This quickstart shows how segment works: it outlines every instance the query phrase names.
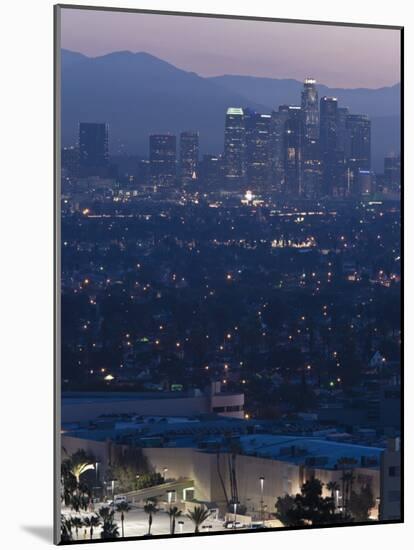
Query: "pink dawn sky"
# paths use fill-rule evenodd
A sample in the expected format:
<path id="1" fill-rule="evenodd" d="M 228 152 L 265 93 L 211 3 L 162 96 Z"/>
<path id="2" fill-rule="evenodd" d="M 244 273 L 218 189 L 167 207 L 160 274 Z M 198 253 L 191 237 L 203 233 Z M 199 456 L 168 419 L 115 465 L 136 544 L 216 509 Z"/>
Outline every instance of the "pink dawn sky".
<path id="1" fill-rule="evenodd" d="M 400 79 L 400 31 L 393 29 L 381 29 L 238 20 L 89 10 L 63 8 L 61 12 L 61 44 L 63 48 L 83 53 L 89 56 L 99 56 L 113 51 L 128 50 L 134 52 L 145 51 L 182 69 L 195 72 L 202 76 L 213 76 L 225 74 L 234 74 L 276 78 L 294 78 L 302 81 L 305 77 L 312 77 L 329 86 L 350 88 L 363 87 L 375 88 L 396 84 Z"/>

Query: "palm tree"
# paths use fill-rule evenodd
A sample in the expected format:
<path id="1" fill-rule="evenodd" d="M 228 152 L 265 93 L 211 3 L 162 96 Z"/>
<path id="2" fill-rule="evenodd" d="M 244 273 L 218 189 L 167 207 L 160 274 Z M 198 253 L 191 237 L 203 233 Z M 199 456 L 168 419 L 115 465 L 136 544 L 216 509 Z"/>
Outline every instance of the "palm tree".
<path id="1" fill-rule="evenodd" d="M 194 523 L 195 527 L 195 533 L 199 533 L 199 528 L 202 524 L 203 522 L 207 520 L 210 515 L 210 511 L 207 510 L 200 506 L 195 506 L 194 510 L 187 513 L 187 517 Z"/>
<path id="2" fill-rule="evenodd" d="M 80 461 L 82 462 L 78 462 L 72 463 L 69 471 L 75 478 L 78 484 L 79 484 L 80 478 L 81 475 L 90 470 L 95 469 L 95 465 L 85 462 Z"/>
<path id="3" fill-rule="evenodd" d="M 348 508 L 349 501 L 355 479 L 352 469 L 351 470 L 345 471 L 344 472 L 342 476 L 343 492 L 344 511 L 346 512 Z"/>
<path id="4" fill-rule="evenodd" d="M 176 518 L 181 516 L 182 512 L 175 506 L 169 509 L 167 513 L 169 515 L 170 519 L 170 535 L 174 535 L 175 532 Z"/>
<path id="5" fill-rule="evenodd" d="M 101 523 L 101 518 L 96 514 L 94 515 L 85 517 L 83 521 L 85 526 L 89 528 L 90 535 L 90 539 L 94 538 L 93 537 L 94 528 L 98 527 Z"/>
<path id="6" fill-rule="evenodd" d="M 158 512 L 158 508 L 156 506 L 156 500 L 154 499 L 149 499 L 144 506 L 144 512 L 149 515 L 148 516 L 148 531 L 147 535 L 150 536 L 151 534 L 151 528 L 153 519 L 153 515 Z"/>
<path id="7" fill-rule="evenodd" d="M 72 540 L 72 523 L 71 518 L 68 518 L 63 515 L 61 515 L 61 540 L 66 542 Z"/>
<path id="8" fill-rule="evenodd" d="M 71 518 L 71 522 L 73 527 L 75 528 L 76 537 L 78 540 L 78 531 L 80 527 L 81 529 L 83 525 L 83 521 L 82 518 L 76 516 L 76 517 Z"/>
<path id="9" fill-rule="evenodd" d="M 335 494 L 339 489 L 339 484 L 335 481 L 329 481 L 326 486 L 328 490 L 329 490 L 331 494 L 331 498 L 334 503 L 335 503 L 335 508 L 337 505 L 337 499 L 335 498 Z"/>
<path id="10" fill-rule="evenodd" d="M 98 513 L 100 518 L 102 519 L 102 523 L 101 538 L 108 539 L 114 539 L 119 537 L 119 532 L 118 527 L 114 520 L 114 516 L 115 512 L 108 507 L 104 506 L 99 509 Z"/>
<path id="11" fill-rule="evenodd" d="M 117 524 L 113 521 L 113 517 L 111 519 L 103 523 L 101 534 L 101 538 L 106 539 L 115 539 L 119 537 L 119 530 Z"/>
<path id="12" fill-rule="evenodd" d="M 117 511 L 120 512 L 121 512 L 121 524 L 122 538 L 124 538 L 124 521 L 125 517 L 124 514 L 125 512 L 129 512 L 131 508 L 129 504 L 125 501 L 118 504 L 117 505 Z"/>
<path id="13" fill-rule="evenodd" d="M 112 513 L 113 516 L 113 510 L 108 506 L 102 506 L 98 511 L 98 515 L 101 519 L 103 521 L 108 520 Z"/>

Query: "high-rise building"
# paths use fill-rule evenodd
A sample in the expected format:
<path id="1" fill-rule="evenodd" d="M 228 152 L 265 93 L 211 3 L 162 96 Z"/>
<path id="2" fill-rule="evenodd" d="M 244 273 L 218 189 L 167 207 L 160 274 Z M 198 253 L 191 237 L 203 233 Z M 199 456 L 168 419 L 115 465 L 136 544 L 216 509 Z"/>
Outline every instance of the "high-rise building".
<path id="1" fill-rule="evenodd" d="M 79 125 L 79 162 L 81 175 L 85 176 L 94 175 L 105 175 L 108 169 L 109 161 L 108 138 L 108 125 L 105 123 L 89 123 L 81 122 Z"/>
<path id="2" fill-rule="evenodd" d="M 200 164 L 200 178 L 202 182 L 204 188 L 209 189 L 217 189 L 222 184 L 223 178 L 223 159 L 221 156 L 209 155 L 204 155 L 202 160 Z"/>
<path id="3" fill-rule="evenodd" d="M 303 150 L 303 191 L 305 196 L 312 198 L 316 198 L 320 193 L 321 175 L 321 167 L 319 141 L 319 108 L 318 93 L 316 87 L 316 80 L 307 78 L 304 82 L 304 86 L 301 96 L 301 103 L 304 129 Z"/>
<path id="4" fill-rule="evenodd" d="M 322 195 L 333 195 L 338 185 L 338 133 L 338 104 L 336 98 L 323 96 L 320 101 L 320 149 L 322 172 Z"/>
<path id="5" fill-rule="evenodd" d="M 225 124 L 224 147 L 225 173 L 226 182 L 230 184 L 237 183 L 244 183 L 246 174 L 246 139 L 244 115 L 243 109 L 231 107 L 227 110 Z"/>
<path id="6" fill-rule="evenodd" d="M 305 79 L 303 90 L 301 96 L 301 104 L 304 123 L 304 127 L 305 139 L 319 140 L 319 109 L 318 92 L 316 88 L 316 80 L 312 79 Z"/>
<path id="7" fill-rule="evenodd" d="M 180 177 L 181 183 L 185 185 L 195 181 L 198 176 L 199 144 L 199 136 L 198 132 L 187 131 L 180 134 Z"/>
<path id="8" fill-rule="evenodd" d="M 268 189 L 270 183 L 271 173 L 271 151 L 270 147 L 271 139 L 271 115 L 265 114 L 259 114 L 248 109 L 244 109 L 246 140 L 246 171 L 249 188 L 255 191 Z"/>
<path id="9" fill-rule="evenodd" d="M 297 106 L 288 106 L 288 116 L 284 126 L 284 175 L 283 192 L 288 196 L 296 197 L 303 196 L 304 189 L 303 186 L 303 149 L 304 133 L 303 116 L 301 107 Z"/>
<path id="10" fill-rule="evenodd" d="M 337 150 L 344 151 L 345 156 L 348 157 L 350 153 L 350 136 L 347 125 L 347 118 L 349 114 L 349 109 L 346 107 L 339 107 L 338 105 L 337 112 Z"/>
<path id="11" fill-rule="evenodd" d="M 61 153 L 61 168 L 65 171 L 68 176 L 77 176 L 79 172 L 79 149 L 74 146 L 68 146 L 62 148 Z"/>
<path id="12" fill-rule="evenodd" d="M 384 158 L 384 182 L 388 190 L 392 192 L 400 192 L 401 186 L 401 166 L 400 155 L 391 155 Z"/>
<path id="13" fill-rule="evenodd" d="M 289 116 L 289 106 L 285 105 L 279 106 L 278 111 L 272 111 L 271 115 L 270 146 L 271 176 L 272 186 L 276 191 L 281 192 L 284 178 L 284 134 L 285 124 Z"/>
<path id="14" fill-rule="evenodd" d="M 155 186 L 172 186 L 176 181 L 176 136 L 169 134 L 158 134 L 154 135 L 150 135 L 149 142 L 150 177 L 151 184 Z"/>
<path id="15" fill-rule="evenodd" d="M 371 122 L 367 115 L 351 114 L 346 115 L 346 128 L 348 136 L 347 165 L 347 169 L 348 187 L 350 194 L 360 193 L 361 188 L 360 175 L 370 171 L 371 165 Z"/>

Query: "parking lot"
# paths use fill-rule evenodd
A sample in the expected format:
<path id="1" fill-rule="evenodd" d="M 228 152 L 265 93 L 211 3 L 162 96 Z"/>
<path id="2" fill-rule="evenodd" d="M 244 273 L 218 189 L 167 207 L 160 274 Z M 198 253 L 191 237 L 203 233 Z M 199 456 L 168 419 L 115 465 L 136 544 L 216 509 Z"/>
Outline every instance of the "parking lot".
<path id="1" fill-rule="evenodd" d="M 124 536 L 128 537 L 145 536 L 148 532 L 148 516 L 143 509 L 131 504 L 131 511 L 124 513 Z M 153 521 L 151 529 L 151 534 L 155 535 L 166 534 L 170 534 L 170 518 L 165 510 L 161 510 L 153 515 Z M 194 532 L 194 523 L 184 514 L 180 517 L 176 518 L 176 527 L 175 534 Z M 200 528 L 200 532 L 217 531 L 226 531 L 222 521 L 209 518 Z M 74 530 L 72 529 L 74 540 L 88 539 L 90 538 L 89 529 L 81 528 L 78 532 L 78 539 Z M 83 512 L 77 515 L 71 509 L 62 509 L 62 512 L 66 517 L 78 515 L 82 517 L 90 516 L 93 512 Z M 115 511 L 115 520 L 119 527 L 119 532 L 121 537 L 121 516 L 120 512 Z M 95 528 L 93 538 L 100 538 L 101 527 Z M 108 506 L 104 503 L 98 503 L 94 505 L 95 512 L 102 506 Z M 179 521 L 184 523 L 179 525 Z"/>

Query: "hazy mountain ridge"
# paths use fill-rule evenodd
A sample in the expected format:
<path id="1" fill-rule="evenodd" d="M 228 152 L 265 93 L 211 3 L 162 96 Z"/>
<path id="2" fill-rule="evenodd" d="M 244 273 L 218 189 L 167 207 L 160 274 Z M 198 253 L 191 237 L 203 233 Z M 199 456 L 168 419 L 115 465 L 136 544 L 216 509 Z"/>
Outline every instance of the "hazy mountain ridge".
<path id="1" fill-rule="evenodd" d="M 303 83 L 294 79 L 279 79 L 232 75 L 224 75 L 208 78 L 229 90 L 240 89 L 252 100 L 259 103 L 270 105 L 274 108 L 287 103 L 300 104 Z M 399 115 L 400 109 L 400 84 L 375 89 L 363 88 L 331 88 L 323 84 L 317 84 L 319 97 L 326 96 L 337 97 L 340 105 L 349 108 L 352 113 L 365 113 L 372 117 L 377 116 Z"/>
<path id="2" fill-rule="evenodd" d="M 116 52 L 93 58 L 63 49 L 61 55 L 62 79 L 62 142 L 67 145 L 76 142 L 78 121 L 107 121 L 110 125 L 110 150 L 115 153 L 122 151 L 146 156 L 148 152 L 148 134 L 159 132 L 169 132 L 178 134 L 181 130 L 195 129 L 200 131 L 200 144 L 202 153 L 218 153 L 222 151 L 225 113 L 228 106 L 248 106 L 261 112 L 268 112 L 284 103 L 299 104 L 302 83 L 293 79 L 268 79 L 240 76 L 227 76 L 207 78 L 180 69 L 148 53 Z M 373 163 L 377 171 L 381 169 L 383 156 L 390 151 L 399 151 L 399 84 L 392 87 L 375 90 L 363 89 L 332 89 L 319 84 L 320 95 L 335 95 L 343 106 L 349 106 L 352 112 L 366 112 L 372 117 L 373 139 Z M 370 110 L 358 108 L 366 105 Z M 375 118 L 380 112 L 382 117 Z"/>

